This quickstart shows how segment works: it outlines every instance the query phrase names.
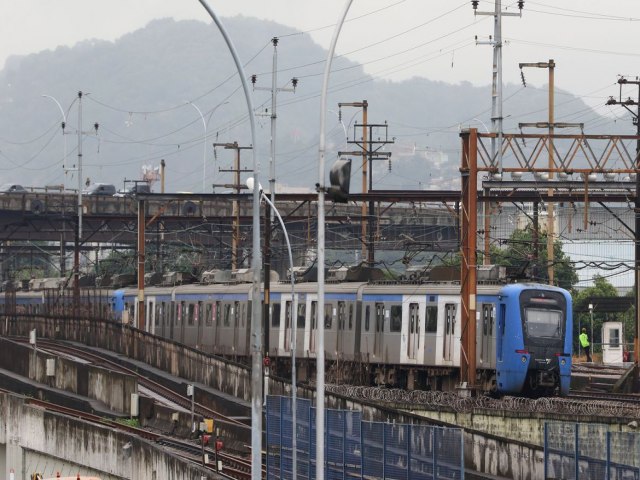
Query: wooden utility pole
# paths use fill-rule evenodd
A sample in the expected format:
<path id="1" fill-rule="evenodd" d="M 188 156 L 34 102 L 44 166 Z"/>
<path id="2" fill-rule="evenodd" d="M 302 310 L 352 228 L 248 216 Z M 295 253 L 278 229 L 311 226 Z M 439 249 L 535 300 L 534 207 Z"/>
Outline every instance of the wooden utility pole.
<path id="1" fill-rule="evenodd" d="M 362 134 L 360 140 L 355 139 L 346 142 L 350 144 L 357 144 L 362 151 L 337 152 L 340 156 L 347 155 L 362 155 L 363 159 L 362 168 L 362 193 L 370 193 L 373 189 L 373 160 L 388 160 L 392 152 L 381 152 L 380 148 L 395 141 L 388 139 L 388 124 L 373 124 L 367 123 L 367 112 L 368 104 L 365 100 L 361 102 L 347 103 L 339 103 L 339 107 L 346 106 L 363 107 L 363 124 L 354 124 L 354 137 L 357 137 L 355 130 L 361 127 Z M 366 261 L 370 267 L 375 264 L 375 241 L 374 234 L 375 230 L 374 221 L 375 216 L 373 199 L 368 201 L 368 210 L 366 199 L 362 205 L 362 261 Z M 373 132 L 380 129 L 384 129 L 384 135 L 378 136 L 376 141 L 373 137 Z"/>
<path id="2" fill-rule="evenodd" d="M 228 149 L 234 150 L 234 167 L 230 169 L 225 169 L 219 168 L 219 172 L 230 172 L 234 173 L 234 183 L 231 185 L 214 185 L 214 187 L 219 186 L 234 188 L 238 195 L 244 187 L 241 183 L 240 174 L 253 172 L 253 170 L 247 169 L 240 170 L 240 151 L 251 149 L 251 146 L 245 147 L 240 147 L 236 141 L 232 143 L 213 143 L 214 148 L 219 146 Z M 240 218 L 239 201 L 234 199 L 232 209 L 233 220 L 232 233 L 232 252 L 231 267 L 233 271 L 238 268 L 238 251 L 240 235 Z"/>

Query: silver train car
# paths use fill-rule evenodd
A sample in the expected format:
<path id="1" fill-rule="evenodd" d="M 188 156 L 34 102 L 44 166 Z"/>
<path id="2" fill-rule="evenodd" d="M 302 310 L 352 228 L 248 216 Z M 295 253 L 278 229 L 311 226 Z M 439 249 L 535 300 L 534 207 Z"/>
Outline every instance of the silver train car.
<path id="1" fill-rule="evenodd" d="M 293 297 L 290 284 L 278 283 L 271 287 L 267 354 L 274 374 L 286 377 L 289 373 L 292 347 L 292 330 L 296 330 L 295 358 L 300 381 L 311 379 L 315 371 L 318 320 L 324 323 L 327 381 L 425 389 L 452 390 L 459 381 L 461 321 L 460 284 L 375 284 L 363 282 L 325 284 L 325 307 L 320 316 L 317 307 L 318 284 L 314 283 L 297 283 Z M 567 362 L 570 368 L 571 310 L 569 293 L 555 287 L 531 284 L 506 291 L 499 285 L 478 285 L 476 306 L 478 386 L 487 391 L 519 393 L 524 391 L 558 393 Z M 145 287 L 145 330 L 213 354 L 248 363 L 250 354 L 251 284 Z M 116 316 L 126 323 L 137 317 L 137 289 L 127 288 L 113 292 L 112 307 Z M 504 302 L 503 295 L 520 295 L 524 289 L 542 297 L 552 292 L 563 301 L 528 309 L 517 301 Z M 536 344 L 556 345 L 548 362 L 539 362 L 517 342 L 530 336 Z M 511 369 L 501 355 L 505 347 L 518 353 L 518 371 Z M 535 338 L 535 331 L 564 332 L 562 338 Z M 540 329 L 544 322 L 556 322 L 560 328 Z"/>

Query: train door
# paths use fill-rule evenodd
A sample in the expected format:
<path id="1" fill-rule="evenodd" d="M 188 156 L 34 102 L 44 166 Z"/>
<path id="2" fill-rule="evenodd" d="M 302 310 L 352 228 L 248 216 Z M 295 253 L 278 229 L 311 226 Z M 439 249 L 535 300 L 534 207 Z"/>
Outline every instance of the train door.
<path id="1" fill-rule="evenodd" d="M 285 305 L 285 309 L 284 316 L 285 314 L 284 325 L 284 352 L 290 352 L 291 348 L 291 339 L 292 317 L 292 300 L 286 300 Z"/>
<path id="2" fill-rule="evenodd" d="M 407 326 L 408 330 L 407 335 L 407 358 L 410 360 L 415 360 L 417 352 L 419 351 L 419 344 L 421 328 L 420 309 L 419 303 L 409 302 L 408 317 L 408 322 Z"/>
<path id="3" fill-rule="evenodd" d="M 306 296 L 303 294 L 298 294 L 296 297 L 296 343 L 295 348 L 298 355 L 304 356 L 304 352 L 306 327 Z"/>
<path id="4" fill-rule="evenodd" d="M 503 343 L 505 332 L 505 327 L 506 305 L 503 303 L 499 303 L 499 314 L 497 319 L 498 323 L 497 333 L 496 337 L 496 350 L 497 362 L 503 362 Z"/>
<path id="5" fill-rule="evenodd" d="M 202 349 L 204 341 L 204 326 L 203 305 L 203 301 L 198 301 L 195 306 L 195 315 L 196 337 L 196 342 L 197 348 Z"/>
<path id="6" fill-rule="evenodd" d="M 384 303 L 375 303 L 375 325 L 374 348 L 374 356 L 381 358 L 382 356 L 382 346 L 383 340 L 384 326 L 385 312 Z"/>
<path id="7" fill-rule="evenodd" d="M 169 316 L 168 320 L 169 324 L 168 329 L 168 338 L 174 340 L 175 325 L 176 309 L 176 305 L 175 301 L 172 301 L 169 307 Z"/>
<path id="8" fill-rule="evenodd" d="M 478 329 L 480 336 L 480 341 L 479 364 L 488 368 L 492 366 L 492 359 L 494 358 L 495 350 L 493 338 L 495 327 L 495 309 L 493 304 L 483 303 L 480 312 L 480 324 Z"/>
<path id="9" fill-rule="evenodd" d="M 202 313 L 202 340 L 201 342 L 203 347 L 206 352 L 211 353 L 213 350 L 213 338 L 214 334 L 213 321 L 213 305 L 214 305 L 211 301 L 207 301 L 207 302 L 203 304 Z"/>
<path id="10" fill-rule="evenodd" d="M 145 298 L 146 302 L 145 309 L 145 331 L 150 333 L 155 334 L 155 307 L 156 301 L 155 297 L 151 296 Z"/>
<path id="11" fill-rule="evenodd" d="M 445 361 L 449 361 L 453 360 L 454 351 L 456 319 L 457 304 L 447 303 L 444 310 L 444 333 L 443 358 Z"/>
<path id="12" fill-rule="evenodd" d="M 306 323 L 309 327 L 309 335 L 308 352 L 315 354 L 316 350 L 317 329 L 318 315 L 318 305 L 316 300 L 309 299 L 310 305 L 309 311 L 310 321 Z"/>
<path id="13" fill-rule="evenodd" d="M 237 350 L 239 349 L 238 338 L 239 318 L 240 314 L 239 309 L 239 302 L 235 301 L 233 304 L 231 313 L 233 321 L 232 320 L 233 336 L 233 351 L 237 354 Z"/>
<path id="14" fill-rule="evenodd" d="M 336 351 L 338 356 L 342 355 L 344 351 L 345 322 L 346 314 L 346 303 L 343 301 L 338 301 L 338 317 L 336 337 Z"/>
<path id="15" fill-rule="evenodd" d="M 244 320 L 243 327 L 243 333 L 245 340 L 245 349 L 244 354 L 247 356 L 251 356 L 251 348 L 250 344 L 251 336 L 251 328 L 252 302 L 248 300 L 243 303 L 243 316 Z"/>
<path id="16" fill-rule="evenodd" d="M 213 349 L 214 353 L 222 353 L 222 349 L 219 348 L 220 344 L 220 332 L 222 316 L 221 303 L 220 301 L 216 301 L 213 305 L 213 320 L 214 336 Z"/>

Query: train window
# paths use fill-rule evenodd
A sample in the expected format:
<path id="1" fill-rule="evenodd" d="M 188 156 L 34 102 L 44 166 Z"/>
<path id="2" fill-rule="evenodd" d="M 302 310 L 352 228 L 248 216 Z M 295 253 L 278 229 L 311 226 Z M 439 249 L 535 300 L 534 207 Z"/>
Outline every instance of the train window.
<path id="1" fill-rule="evenodd" d="M 280 321 L 281 305 L 278 303 L 276 303 L 272 305 L 272 319 L 271 326 L 274 327 L 279 327 L 280 325 Z"/>
<path id="2" fill-rule="evenodd" d="M 426 305 L 426 312 L 425 333 L 437 333 L 437 305 Z"/>
<path id="3" fill-rule="evenodd" d="M 311 304 L 311 321 L 312 323 L 311 328 L 313 329 L 317 329 L 317 301 L 312 301 Z"/>
<path id="4" fill-rule="evenodd" d="M 306 306 L 305 302 L 297 305 L 297 328 L 304 328 L 305 326 L 306 310 Z"/>
<path id="5" fill-rule="evenodd" d="M 223 309 L 223 326 L 226 327 L 230 327 L 231 304 L 224 304 Z"/>
<path id="6" fill-rule="evenodd" d="M 390 328 L 390 332 L 400 332 L 402 325 L 402 305 L 391 305 Z"/>
<path id="7" fill-rule="evenodd" d="M 213 306 L 211 303 L 207 303 L 205 309 L 205 324 L 210 327 L 213 323 L 213 314 L 212 309 L 213 311 Z"/>
<path id="8" fill-rule="evenodd" d="M 489 312 L 489 305 L 482 305 L 482 322 L 483 336 L 486 336 L 488 332 Z"/>
<path id="9" fill-rule="evenodd" d="M 285 329 L 286 329 L 290 328 L 291 324 L 291 314 L 292 302 L 290 301 L 286 301 L 285 308 Z"/>
<path id="10" fill-rule="evenodd" d="M 376 312 L 376 323 L 375 330 L 376 332 L 380 332 L 384 330 L 384 304 L 382 303 L 377 303 L 375 304 Z"/>
<path id="11" fill-rule="evenodd" d="M 325 327 L 326 329 L 330 329 L 332 325 L 333 313 L 332 314 L 333 309 L 333 305 L 331 304 L 326 304 L 324 310 L 324 317 Z"/>
<path id="12" fill-rule="evenodd" d="M 219 316 L 222 312 L 221 308 L 221 304 L 220 300 L 215 302 L 215 307 L 213 313 L 213 321 L 217 324 L 215 325 L 219 325 Z"/>
<path id="13" fill-rule="evenodd" d="M 455 331 L 456 304 L 445 304 L 445 334 L 453 334 Z"/>
<path id="14" fill-rule="evenodd" d="M 409 332 L 413 334 L 419 332 L 420 328 L 419 321 L 420 321 L 419 308 L 419 304 L 415 303 L 411 303 L 409 306 L 410 318 Z"/>
<path id="15" fill-rule="evenodd" d="M 203 305 L 201 301 L 197 302 L 197 306 L 195 314 L 195 322 L 197 323 L 202 322 L 203 324 Z"/>
<path id="16" fill-rule="evenodd" d="M 346 306 L 345 302 L 339 300 L 338 305 L 338 329 L 340 330 L 344 330 L 345 324 L 345 314 Z"/>
<path id="17" fill-rule="evenodd" d="M 235 301 L 234 304 L 233 312 L 232 312 L 234 316 L 234 327 L 238 328 L 239 324 L 240 314 L 240 309 L 239 302 Z"/>
<path id="18" fill-rule="evenodd" d="M 156 310 L 155 313 L 154 324 L 157 326 L 161 325 L 160 324 L 160 317 L 162 309 L 160 304 L 156 303 L 155 306 Z"/>
<path id="19" fill-rule="evenodd" d="M 177 306 L 176 320 L 176 324 L 178 325 L 182 323 L 183 319 L 183 315 L 184 315 L 186 311 L 185 308 L 185 304 L 184 302 L 180 302 Z"/>
<path id="20" fill-rule="evenodd" d="M 525 308 L 525 324 L 528 335 L 536 337 L 559 338 L 562 334 L 562 311 L 558 310 L 535 308 Z"/>
<path id="21" fill-rule="evenodd" d="M 365 331 L 367 331 L 368 333 L 370 326 L 370 307 L 368 304 L 365 309 Z"/>
<path id="22" fill-rule="evenodd" d="M 187 319 L 187 323 L 190 327 L 194 325 L 194 317 L 195 317 L 194 313 L 195 309 L 195 305 L 193 304 L 188 304 L 187 307 L 187 313 L 186 311 Z"/>
<path id="23" fill-rule="evenodd" d="M 349 330 L 352 330 L 353 326 L 353 304 L 351 304 L 349 305 L 349 309 L 348 326 Z"/>

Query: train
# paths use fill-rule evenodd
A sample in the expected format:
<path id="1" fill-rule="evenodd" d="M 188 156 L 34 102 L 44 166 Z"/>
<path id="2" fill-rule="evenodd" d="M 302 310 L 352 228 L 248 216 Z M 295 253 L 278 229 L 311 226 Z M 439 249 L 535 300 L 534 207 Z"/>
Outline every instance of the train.
<path id="1" fill-rule="evenodd" d="M 292 356 L 292 329 L 296 331 L 295 359 L 299 382 L 311 381 L 314 377 L 317 348 L 317 321 L 323 321 L 327 381 L 425 390 L 454 390 L 459 386 L 461 347 L 461 311 L 460 284 L 456 282 L 415 283 L 402 282 L 343 281 L 325 284 L 325 306 L 321 316 L 317 312 L 318 284 L 314 282 L 297 282 L 293 291 L 290 283 L 272 283 L 270 293 L 270 322 L 264 333 L 269 347 L 265 349 L 272 373 L 287 378 Z M 572 352 L 572 303 L 570 293 L 558 287 L 531 283 L 478 284 L 476 300 L 476 388 L 499 395 L 512 394 L 531 396 L 565 395 L 569 393 Z M 145 287 L 145 310 L 144 329 L 148 332 L 207 352 L 250 365 L 250 330 L 253 286 L 248 282 Z M 132 325 L 137 317 L 138 288 L 126 287 L 108 291 L 108 308 L 112 318 Z M 44 292 L 15 292 L 15 301 L 22 312 L 43 313 Z"/>
<path id="2" fill-rule="evenodd" d="M 300 381 L 310 380 L 314 374 L 317 349 L 317 321 L 324 321 L 326 370 L 332 381 L 414 389 L 453 390 L 459 385 L 461 321 L 460 283 L 400 283 L 342 282 L 325 284 L 325 310 L 319 317 L 317 309 L 318 283 L 297 283 L 293 292 L 290 283 L 277 283 L 271 287 L 267 355 L 275 372 L 285 376 L 290 369 L 292 330 L 296 330 L 295 358 Z M 484 391 L 499 394 L 521 394 L 529 396 L 569 394 L 572 353 L 572 303 L 570 293 L 558 287 L 528 283 L 516 283 L 507 285 L 478 285 L 476 304 L 477 385 Z M 189 345 L 206 352 L 249 363 L 252 284 L 242 283 L 145 288 L 145 331 Z M 113 291 L 112 307 L 117 319 L 127 322 L 137 317 L 137 288 L 126 288 Z"/>

